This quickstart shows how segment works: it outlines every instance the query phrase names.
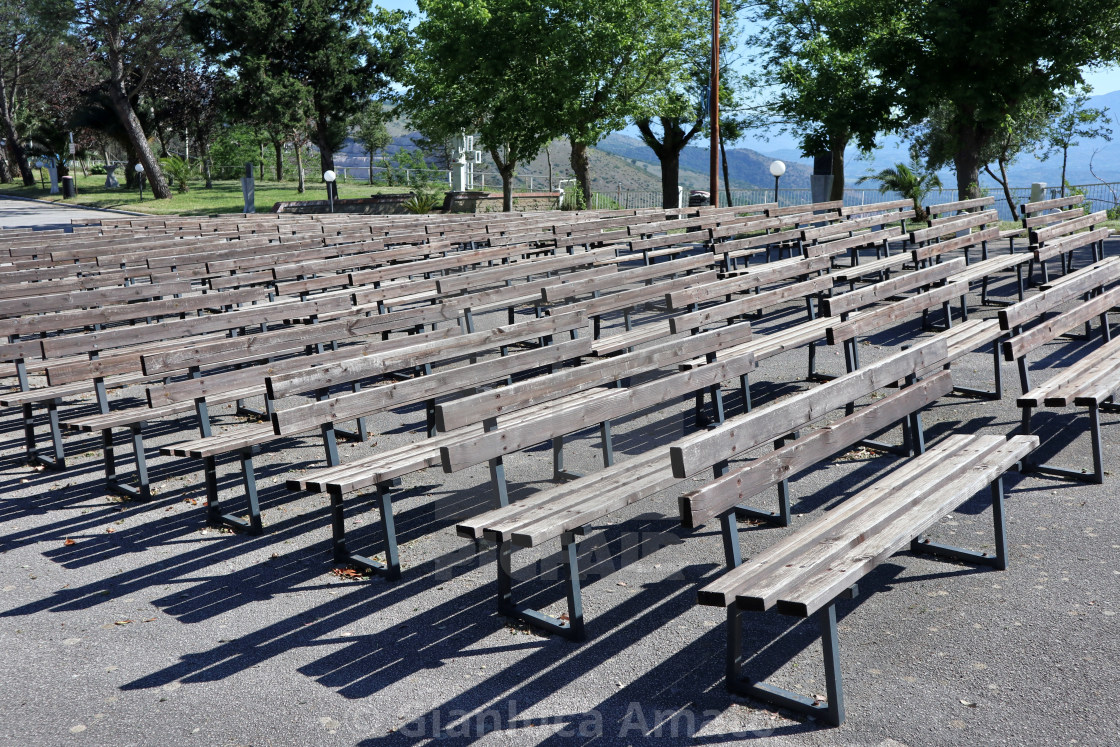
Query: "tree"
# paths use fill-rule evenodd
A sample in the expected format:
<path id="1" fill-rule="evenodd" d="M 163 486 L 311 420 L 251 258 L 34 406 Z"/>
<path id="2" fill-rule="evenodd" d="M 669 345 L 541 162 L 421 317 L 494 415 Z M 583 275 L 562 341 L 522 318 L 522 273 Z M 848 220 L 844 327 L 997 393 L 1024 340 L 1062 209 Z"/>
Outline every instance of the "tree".
<path id="1" fill-rule="evenodd" d="M 845 151 L 853 141 L 862 152 L 871 152 L 879 133 L 896 129 L 901 125 L 892 106 L 896 93 L 894 87 L 879 76 L 861 40 L 865 26 L 877 22 L 859 2 L 821 0 L 760 0 L 754 19 L 760 29 L 752 39 L 753 44 L 764 49 L 766 62 L 762 82 L 776 87 L 776 94 L 765 104 L 787 131 L 800 134 L 802 154 L 808 158 L 829 153 L 833 178 L 829 200 L 842 199 L 845 182 Z"/>
<path id="2" fill-rule="evenodd" d="M 857 184 L 873 181 L 880 182 L 879 193 L 884 194 L 894 192 L 912 200 L 917 221 L 925 221 L 928 217 L 921 203 L 934 188 L 941 190 L 942 184 L 935 172 L 921 172 L 917 164 L 906 165 L 901 162 L 892 167 L 886 168 L 874 174 L 869 174 L 859 178 Z"/>
<path id="3" fill-rule="evenodd" d="M 663 207 L 670 208 L 678 205 L 679 165 L 680 152 L 698 135 L 702 133 L 709 114 L 710 62 L 711 56 L 709 3 L 689 1 L 680 21 L 690 25 L 681 38 L 682 47 L 671 52 L 663 64 L 675 66 L 670 82 L 643 101 L 643 109 L 634 118 L 644 143 L 654 151 L 660 161 Z M 726 60 L 735 35 L 734 14 L 730 3 L 722 3 L 721 8 L 721 60 Z M 730 66 L 723 66 L 720 73 L 721 103 L 731 100 L 735 74 Z"/>
<path id="4" fill-rule="evenodd" d="M 533 45 L 552 59 L 556 72 L 549 84 L 555 108 L 553 117 L 571 143 L 571 167 L 585 197 L 591 198 L 590 162 L 586 150 L 599 142 L 607 133 L 621 128 L 627 119 L 650 109 L 643 105 L 643 98 L 654 96 L 673 83 L 674 66 L 664 64 L 670 55 L 683 49 L 691 5 L 683 0 L 632 0 L 613 2 L 597 0 L 550 0 L 548 32 L 540 45 Z"/>
<path id="5" fill-rule="evenodd" d="M 157 199 L 168 199 L 172 196 L 136 111 L 133 101 L 145 88 L 150 76 L 160 63 L 166 50 L 174 50 L 181 41 L 181 24 L 189 0 L 77 0 L 75 7 L 77 14 L 76 23 L 91 50 L 91 55 L 104 71 L 109 102 L 120 121 L 138 161 L 142 164 L 153 194 Z"/>
<path id="6" fill-rule="evenodd" d="M 946 132 L 952 140 L 959 198 L 979 195 L 979 171 L 983 164 L 982 153 L 1023 101 L 1043 99 L 1052 92 L 1082 82 L 1081 69 L 1120 58 L 1120 4 L 1081 0 L 1069 0 L 1056 5 L 1052 0 L 996 0 L 980 3 L 970 0 L 852 0 L 861 7 L 853 27 L 863 32 L 864 38 L 858 42 L 885 81 L 897 87 L 900 111 L 917 121 L 942 105 L 948 117 Z"/>
<path id="7" fill-rule="evenodd" d="M 191 31 L 226 70 L 239 75 L 244 71 L 261 70 L 273 81 L 293 81 L 305 87 L 315 117 L 314 131 L 323 171 L 334 169 L 334 152 L 340 148 L 348 132 L 350 119 L 372 95 L 386 91 L 406 52 L 408 13 L 378 9 L 371 13 L 368 2 L 350 0 L 211 0 L 189 18 Z"/>
<path id="8" fill-rule="evenodd" d="M 354 138 L 363 145 L 368 157 L 369 167 L 368 181 L 371 186 L 374 182 L 373 162 L 375 153 L 387 147 L 392 141 L 386 126 L 387 114 L 381 102 L 371 99 L 363 108 L 354 119 Z"/>
<path id="9" fill-rule="evenodd" d="M 1073 88 L 1063 94 L 1060 107 L 1046 128 L 1043 137 L 1044 149 L 1038 156 L 1043 160 L 1060 153 L 1062 157 L 1061 180 L 1061 196 L 1065 196 L 1068 155 L 1069 149 L 1080 144 L 1075 138 L 1081 138 L 1111 140 L 1112 132 L 1107 108 L 1086 107 L 1091 89 L 1087 86 Z"/>
<path id="10" fill-rule="evenodd" d="M 423 18 L 414 31 L 415 41 L 405 80 L 409 87 L 402 97 L 402 109 L 410 122 L 433 141 L 451 140 L 461 133 L 476 134 L 496 165 L 503 182 L 503 210 L 512 211 L 512 184 L 517 165 L 533 158 L 559 132 L 553 97 L 559 75 L 546 53 L 551 35 L 558 32 L 545 5 L 524 0 L 464 0 L 460 3 L 420 0 L 419 5 Z"/>
<path id="11" fill-rule="evenodd" d="M 72 5 L 62 0 L 0 0 L 0 127 L 4 128 L 1 136 L 6 142 L 6 148 L 20 173 L 25 186 L 34 186 L 36 180 L 23 145 L 19 124 L 21 114 L 26 108 L 25 90 L 37 80 L 51 78 L 46 66 L 47 54 L 62 37 L 72 13 Z"/>
<path id="12" fill-rule="evenodd" d="M 59 176 L 68 175 L 71 161 L 70 144 L 74 144 L 76 152 L 82 152 L 95 145 L 95 138 L 80 116 L 87 105 L 88 97 L 97 89 L 100 82 L 95 72 L 83 59 L 81 50 L 64 41 L 59 41 L 53 46 L 42 51 L 45 68 L 51 71 L 50 75 L 39 76 L 28 90 L 33 93 L 28 99 L 25 109 L 25 132 L 34 143 L 34 148 L 28 150 L 42 155 L 57 166 Z"/>

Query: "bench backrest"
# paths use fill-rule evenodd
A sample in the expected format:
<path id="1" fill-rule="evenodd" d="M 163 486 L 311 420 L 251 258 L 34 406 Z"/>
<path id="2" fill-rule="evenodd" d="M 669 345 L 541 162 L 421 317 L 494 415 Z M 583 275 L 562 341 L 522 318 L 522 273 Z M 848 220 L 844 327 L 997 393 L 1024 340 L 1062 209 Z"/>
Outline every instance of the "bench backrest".
<path id="1" fill-rule="evenodd" d="M 822 418 L 830 412 L 871 394 L 878 389 L 906 378 L 919 369 L 926 368 L 947 358 L 947 344 L 944 339 L 935 338 L 930 341 L 891 355 L 873 364 L 781 400 L 772 405 L 735 417 L 708 431 L 691 435 L 674 443 L 669 449 L 674 477 L 684 479 L 794 431 Z"/>
<path id="2" fill-rule="evenodd" d="M 952 391 L 953 385 L 951 373 L 942 369 L 929 377 L 876 401 L 837 421 L 808 433 L 790 444 L 784 445 L 678 499 L 682 523 L 687 528 L 697 528 L 714 518 L 819 462 L 845 452 L 859 442 L 888 428 Z"/>
<path id="3" fill-rule="evenodd" d="M 1120 280 L 1120 258 L 1113 257 L 1096 263 L 1069 274 L 1039 293 L 999 311 L 1000 328 L 1016 333 L 1002 344 L 1006 360 L 1013 361 L 1081 324 L 1105 313 L 1115 306 L 1120 305 L 1120 285 L 1105 291 L 1105 287 Z M 1051 317 L 1023 332 L 1022 327 L 1032 320 L 1038 319 L 1062 305 L 1091 293 L 1095 295 L 1071 309 Z"/>

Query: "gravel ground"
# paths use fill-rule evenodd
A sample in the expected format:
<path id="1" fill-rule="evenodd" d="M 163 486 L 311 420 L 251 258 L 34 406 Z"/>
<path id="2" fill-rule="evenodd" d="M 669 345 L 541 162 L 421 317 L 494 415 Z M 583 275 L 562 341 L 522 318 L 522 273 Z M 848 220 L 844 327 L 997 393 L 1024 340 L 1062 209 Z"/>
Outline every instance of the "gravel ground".
<path id="1" fill-rule="evenodd" d="M 0 412 L 0 660 L 5 696 L 0 703 L 0 743 L 16 745 L 304 745 L 409 744 L 445 738 L 499 744 L 771 743 L 777 745 L 1116 744 L 1120 657 L 1120 538 L 1115 529 L 1115 476 L 1099 487 L 1012 473 L 1007 479 L 1009 569 L 999 573 L 900 552 L 860 583 L 861 596 L 837 605 L 848 721 L 837 729 L 728 694 L 722 681 L 725 634 L 721 611 L 696 605 L 696 590 L 721 573 L 722 549 L 717 525 L 687 532 L 675 518 L 677 490 L 657 495 L 590 527 L 580 552 L 589 640 L 581 645 L 537 633 L 496 614 L 493 554 L 455 536 L 455 521 L 489 506 L 485 466 L 446 476 L 437 469 L 405 477 L 396 505 L 405 571 L 401 581 L 340 576 L 330 565 L 327 498 L 285 489 L 286 473 L 321 464 L 316 439 L 295 439 L 256 458 L 266 532 L 259 538 L 206 527 L 198 465 L 157 455 L 159 446 L 181 440 L 190 420 L 154 425 L 147 443 L 156 495 L 148 504 L 121 502 L 104 491 L 98 438 L 67 436 L 68 469 L 58 473 L 26 466 L 18 411 Z M 807 694 L 825 690 L 815 625 L 772 615 L 745 616 L 749 672 Z M 856 451 L 792 482 L 796 528 L 898 464 L 898 458 Z M 1015 369 L 1005 365 L 1003 403 L 947 396 L 923 416 L 931 442 L 953 431 L 1009 434 L 1018 424 Z M 563 600 L 554 545 L 516 553 L 519 599 L 559 612 Z M 615 423 L 619 455 L 637 453 L 681 436 L 688 404 L 682 403 Z M 1086 418 L 1071 410 L 1039 415 L 1044 452 L 1065 465 L 1089 465 Z M 757 406 L 804 386 L 805 350 L 771 358 L 752 377 Z M 408 408 L 371 421 L 371 443 L 343 446 L 343 459 L 422 438 L 420 409 Z M 982 495 L 940 523 L 933 536 L 977 548 L 991 545 L 991 514 Z M 514 497 L 548 485 L 551 452 L 541 448 L 506 460 Z M 975 353 L 953 367 L 959 384 L 992 385 L 991 354 Z M 599 464 L 595 430 L 572 440 L 568 467 L 589 472 Z M 860 350 L 867 361 L 919 336 L 914 324 L 875 337 Z M 743 526 L 743 552 L 748 558 L 792 530 Z M 351 537 L 378 528 L 372 502 L 352 497 Z M 1118 469 L 1117 415 L 1104 417 L 1106 469 Z M 1067 340 L 1032 358 L 1042 365 L 1060 364 L 1072 344 Z M 232 506 L 238 481 L 229 464 L 222 469 L 223 494 Z M 821 369 L 838 372 L 842 359 L 826 348 Z M 218 410 L 225 426 L 241 422 L 226 407 Z M 737 395 L 728 389 L 731 415 L 741 411 Z"/>

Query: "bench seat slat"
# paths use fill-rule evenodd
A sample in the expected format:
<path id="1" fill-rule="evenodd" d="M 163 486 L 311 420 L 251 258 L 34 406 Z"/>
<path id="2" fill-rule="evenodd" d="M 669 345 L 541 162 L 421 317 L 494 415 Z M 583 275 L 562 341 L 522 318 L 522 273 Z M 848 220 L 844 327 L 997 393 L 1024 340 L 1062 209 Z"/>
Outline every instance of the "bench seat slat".
<path id="1" fill-rule="evenodd" d="M 967 460 L 968 468 L 950 483 L 929 485 L 923 480 L 922 485 L 933 492 L 928 500 L 911 499 L 915 504 L 881 528 L 874 536 L 854 547 L 791 594 L 777 601 L 778 612 L 805 617 L 817 612 L 869 570 L 904 547 L 955 507 L 989 484 L 1038 446 L 1038 438 L 1034 436 L 1016 436 L 1004 442 L 978 460 Z M 917 485 L 912 483 L 898 493 L 904 496 L 912 493 Z M 972 437 L 978 440 L 987 437 Z M 952 462 L 958 463 L 955 455 Z"/>
<path id="2" fill-rule="evenodd" d="M 1063 407 L 1073 403 L 1075 399 L 1082 391 L 1096 388 L 1101 380 L 1116 379 L 1112 373 L 1120 364 L 1120 338 L 1116 338 L 1104 345 L 1093 350 L 1071 365 L 1058 371 L 1045 382 L 1033 388 L 1018 398 L 1017 403 L 1020 407 L 1040 407 L 1044 405 L 1051 407 Z"/>

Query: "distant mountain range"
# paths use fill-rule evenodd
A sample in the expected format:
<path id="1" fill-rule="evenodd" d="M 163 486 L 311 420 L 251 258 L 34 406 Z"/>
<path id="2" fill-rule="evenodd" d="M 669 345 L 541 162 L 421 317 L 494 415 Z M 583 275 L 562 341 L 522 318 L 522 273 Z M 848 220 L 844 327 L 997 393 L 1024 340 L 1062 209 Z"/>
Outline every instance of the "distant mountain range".
<path id="1" fill-rule="evenodd" d="M 1098 181 L 1090 171 L 1090 160 L 1097 176 L 1106 181 L 1120 181 L 1120 90 L 1089 98 L 1088 106 L 1109 109 L 1114 135 L 1113 141 L 1085 140 L 1070 150 L 1066 178 L 1072 184 L 1090 184 Z M 846 176 L 850 187 L 862 175 L 876 172 L 901 162 L 910 164 L 909 143 L 895 135 L 881 138 L 879 146 L 870 156 L 862 156 L 856 148 L 850 148 L 846 153 Z M 1061 164 L 1060 154 L 1043 161 L 1033 154 L 1027 153 L 1009 168 L 1010 185 L 1025 187 L 1039 181 L 1056 186 L 1060 184 Z M 801 158 L 797 138 L 785 133 L 764 137 L 745 138 L 742 145 L 771 158 L 780 158 L 789 162 L 798 161 L 811 168 L 811 160 Z M 955 186 L 955 175 L 951 169 L 945 169 L 938 173 L 946 186 Z M 982 172 L 982 185 L 991 186 L 993 181 Z"/>

